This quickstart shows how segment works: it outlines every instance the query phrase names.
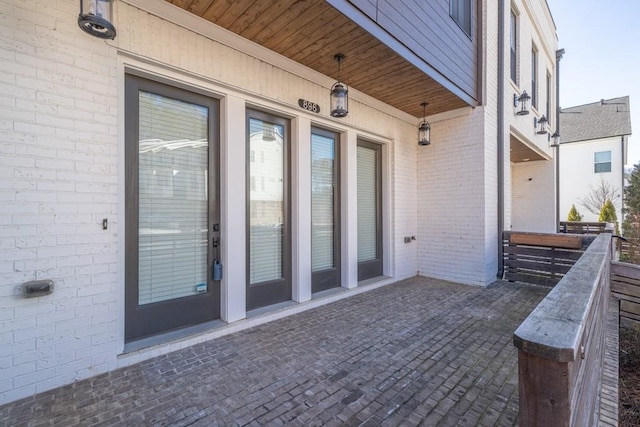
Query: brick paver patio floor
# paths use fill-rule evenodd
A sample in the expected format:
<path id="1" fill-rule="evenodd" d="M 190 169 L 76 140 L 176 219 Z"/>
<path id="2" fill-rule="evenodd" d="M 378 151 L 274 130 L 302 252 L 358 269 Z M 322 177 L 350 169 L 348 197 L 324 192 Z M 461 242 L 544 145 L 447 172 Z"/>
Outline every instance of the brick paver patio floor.
<path id="1" fill-rule="evenodd" d="M 63 425 L 169 425 L 173 426 L 248 425 L 371 425 L 448 425 L 475 426 L 513 425 L 517 423 L 517 352 L 512 343 L 513 331 L 546 294 L 547 289 L 523 284 L 499 282 L 488 288 L 472 287 L 416 277 L 266 324 L 191 347 L 0 407 L 0 425 Z"/>

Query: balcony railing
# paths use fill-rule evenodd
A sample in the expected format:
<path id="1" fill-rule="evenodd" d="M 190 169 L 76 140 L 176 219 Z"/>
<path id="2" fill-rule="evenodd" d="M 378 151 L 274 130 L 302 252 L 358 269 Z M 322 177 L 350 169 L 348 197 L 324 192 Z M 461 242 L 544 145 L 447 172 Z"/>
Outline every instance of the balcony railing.
<path id="1" fill-rule="evenodd" d="M 605 231 L 607 224 L 606 222 L 586 222 L 564 221 L 560 221 L 559 224 L 558 231 L 559 233 L 580 234 L 599 234 Z"/>
<path id="2" fill-rule="evenodd" d="M 606 323 L 610 294 L 610 269 L 612 253 L 612 236 L 610 232 L 598 235 L 574 265 L 514 333 L 514 343 L 518 350 L 519 380 L 519 421 L 521 426 L 588 426 L 597 424 L 600 383 L 603 369 Z"/>

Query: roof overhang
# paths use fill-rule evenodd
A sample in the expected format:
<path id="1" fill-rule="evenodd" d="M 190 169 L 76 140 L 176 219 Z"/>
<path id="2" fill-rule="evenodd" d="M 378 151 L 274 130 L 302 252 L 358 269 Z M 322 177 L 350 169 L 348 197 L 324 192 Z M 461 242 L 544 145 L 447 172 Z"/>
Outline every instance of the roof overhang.
<path id="1" fill-rule="evenodd" d="M 538 147 L 533 144 L 526 142 L 526 138 L 516 134 L 512 128 L 512 132 L 510 135 L 510 159 L 512 163 L 518 163 L 534 161 L 549 160 L 552 158 Z"/>
<path id="2" fill-rule="evenodd" d="M 447 82 L 443 76 L 414 54 L 402 51 L 403 46 L 366 17 L 357 18 L 357 11 L 348 11 L 350 18 L 324 0 L 280 0 L 276 2 L 253 0 L 218 1 L 214 0 L 164 0 L 210 22 L 327 76 L 337 79 L 337 65 L 334 59 L 334 54 L 341 53 L 346 57 L 341 66 L 340 79 L 352 88 L 416 117 L 421 117 L 423 113 L 420 103 L 429 101 L 428 114 L 432 115 L 469 106 L 475 106 L 476 102 L 465 93 Z M 348 7 L 347 1 L 340 7 Z"/>

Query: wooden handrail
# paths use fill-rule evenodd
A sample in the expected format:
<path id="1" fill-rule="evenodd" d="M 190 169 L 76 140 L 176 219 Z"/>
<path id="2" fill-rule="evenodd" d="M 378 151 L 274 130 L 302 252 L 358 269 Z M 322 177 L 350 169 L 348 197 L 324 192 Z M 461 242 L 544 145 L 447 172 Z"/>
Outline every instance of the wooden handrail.
<path id="1" fill-rule="evenodd" d="M 611 234 L 603 233 L 596 237 L 586 251 L 556 286 L 514 333 L 514 344 L 518 349 L 520 410 L 519 419 L 521 426 L 595 426 L 604 351 L 606 318 L 610 293 Z"/>

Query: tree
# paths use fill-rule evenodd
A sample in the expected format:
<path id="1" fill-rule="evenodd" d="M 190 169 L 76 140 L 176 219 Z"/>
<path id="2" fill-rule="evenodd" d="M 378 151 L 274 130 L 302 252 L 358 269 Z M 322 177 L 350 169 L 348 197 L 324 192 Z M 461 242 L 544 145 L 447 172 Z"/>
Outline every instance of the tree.
<path id="1" fill-rule="evenodd" d="M 628 242 L 625 250 L 621 251 L 620 260 L 636 264 L 640 264 L 640 163 L 635 165 L 633 169 L 627 177 L 628 185 L 624 190 L 624 210 L 625 216 L 622 227 L 624 235 Z"/>
<path id="2" fill-rule="evenodd" d="M 588 193 L 583 197 L 578 199 L 581 205 L 594 214 L 599 214 L 607 201 L 607 200 L 611 200 L 618 196 L 618 191 L 613 186 L 613 185 L 601 178 L 600 183 L 596 186 L 590 186 Z"/>
<path id="3" fill-rule="evenodd" d="M 575 206 L 576 205 L 572 205 L 567 218 L 567 221 L 579 222 L 582 220 L 582 216 L 578 211 Z"/>
<path id="4" fill-rule="evenodd" d="M 619 234 L 619 231 L 617 219 L 617 215 L 613 204 L 609 198 L 605 203 L 601 210 L 599 214 L 598 221 L 601 222 L 613 223 L 615 228 L 615 234 Z"/>

